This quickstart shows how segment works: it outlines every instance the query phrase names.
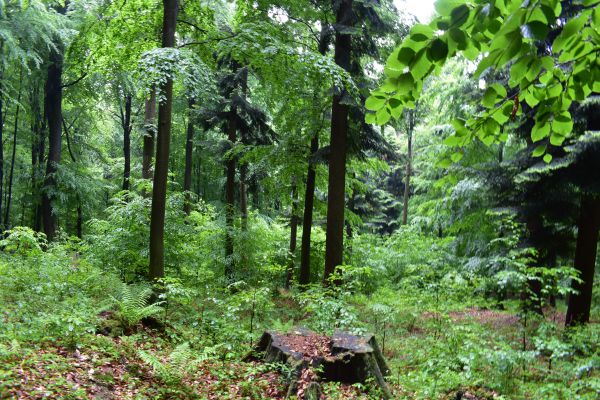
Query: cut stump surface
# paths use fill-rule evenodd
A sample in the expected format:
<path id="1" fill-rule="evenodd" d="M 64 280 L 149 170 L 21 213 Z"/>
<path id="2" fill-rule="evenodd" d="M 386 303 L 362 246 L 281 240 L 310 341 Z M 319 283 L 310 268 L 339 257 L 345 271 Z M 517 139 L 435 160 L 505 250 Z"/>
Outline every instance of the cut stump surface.
<path id="1" fill-rule="evenodd" d="M 313 398 L 313 393 L 320 393 L 320 389 L 315 387 L 317 380 L 341 382 L 349 384 L 366 382 L 368 378 L 373 378 L 382 391 L 384 399 L 391 399 L 392 395 L 383 377 L 388 374 L 389 370 L 375 339 L 374 335 L 359 336 L 337 331 L 331 337 L 318 334 L 309 330 L 300 328 L 287 333 L 281 333 L 273 331 L 266 331 L 262 336 L 253 352 L 261 354 L 264 361 L 287 364 L 293 371 L 289 379 L 287 398 L 294 394 L 300 399 Z"/>

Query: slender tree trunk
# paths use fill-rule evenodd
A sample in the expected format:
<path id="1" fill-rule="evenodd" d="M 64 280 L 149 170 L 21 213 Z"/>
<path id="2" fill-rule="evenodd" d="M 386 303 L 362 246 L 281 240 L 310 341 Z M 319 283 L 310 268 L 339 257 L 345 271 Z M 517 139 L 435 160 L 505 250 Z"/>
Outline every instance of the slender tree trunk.
<path id="1" fill-rule="evenodd" d="M 123 132 L 124 133 L 123 140 L 124 167 L 123 176 L 122 190 L 129 191 L 130 189 L 131 161 L 131 138 L 132 126 L 131 122 L 132 106 L 132 94 L 125 94 L 125 110 L 121 109 L 121 120 Z"/>
<path id="2" fill-rule="evenodd" d="M 566 314 L 566 326 L 572 326 L 589 322 L 590 313 L 592 298 L 593 284 L 599 235 L 600 221 L 600 197 L 587 194 L 584 194 L 581 199 L 580 214 L 578 225 L 578 231 L 575 255 L 574 266 L 579 273 L 580 282 L 576 281 L 572 281 L 571 288 L 577 292 L 569 296 L 567 313 Z"/>
<path id="3" fill-rule="evenodd" d="M 225 211 L 226 215 L 226 227 L 225 250 L 225 276 L 228 281 L 232 281 L 234 274 L 234 251 L 233 244 L 235 201 L 235 181 L 236 161 L 234 156 L 230 155 L 226 162 L 226 207 Z M 229 115 L 228 128 L 228 139 L 233 149 L 236 142 L 236 111 L 233 105 Z"/>
<path id="4" fill-rule="evenodd" d="M 345 183 L 348 122 L 348 105 L 342 102 L 343 89 L 342 92 L 333 96 L 331 127 L 331 137 L 329 161 L 328 199 L 327 220 L 324 280 L 325 285 L 329 282 L 329 278 L 334 272 L 337 266 L 343 264 L 343 240 L 345 201 Z M 342 33 L 337 30 L 335 40 L 335 63 L 347 71 L 350 71 L 351 55 L 351 35 Z M 352 0 L 341 0 L 338 6 L 336 18 L 336 24 L 340 26 L 353 26 Z"/>
<path id="5" fill-rule="evenodd" d="M 311 232 L 312 228 L 316 175 L 316 166 L 313 161 L 314 154 L 318 151 L 319 143 L 318 132 L 316 132 L 311 140 L 305 193 L 302 236 L 301 243 L 301 261 L 299 279 L 300 285 L 305 285 L 310 283 L 310 261 L 311 239 Z"/>
<path id="6" fill-rule="evenodd" d="M 145 105 L 144 126 L 143 148 L 142 165 L 142 178 L 144 179 L 151 180 L 153 176 L 152 171 L 152 161 L 154 150 L 155 135 L 156 129 L 155 123 L 156 111 L 156 92 L 153 88 L 150 94 L 150 97 L 146 99 Z"/>
<path id="7" fill-rule="evenodd" d="M 173 87 L 173 80 L 169 77 L 160 90 L 164 95 L 164 101 L 159 106 L 157 142 L 151 214 L 150 231 L 150 262 L 149 275 L 152 280 L 164 277 L 164 226 L 168 170 L 169 153 L 171 130 Z M 178 5 L 178 0 L 163 0 L 164 13 L 163 17 L 162 48 L 175 47 L 175 34 Z"/>
<path id="8" fill-rule="evenodd" d="M 291 208 L 290 225 L 290 239 L 288 259 L 288 263 L 286 281 L 285 287 L 289 288 L 293 279 L 294 271 L 294 262 L 297 243 L 298 211 L 298 192 L 295 178 L 293 178 L 291 194 L 292 204 Z"/>
<path id="9" fill-rule="evenodd" d="M 248 225 L 248 207 L 247 184 L 247 175 L 248 167 L 245 162 L 240 165 L 240 203 L 241 223 L 241 227 L 242 231 L 247 231 Z"/>
<path id="10" fill-rule="evenodd" d="M 17 139 L 20 105 L 22 89 L 22 67 L 20 73 L 19 86 L 19 90 L 17 100 L 15 115 L 13 138 L 13 142 L 11 163 L 9 177 L 7 200 L 6 205 L 6 209 L 4 221 L 4 230 L 10 229 L 10 211 L 12 196 L 12 192 L 14 172 L 16 153 Z"/>
<path id="11" fill-rule="evenodd" d="M 408 209 L 410 190 L 410 180 L 412 172 L 412 159 L 413 155 L 412 148 L 412 140 L 414 125 L 414 116 L 412 111 L 409 111 L 409 117 L 407 135 L 407 159 L 405 175 L 405 183 L 403 199 L 402 225 L 406 225 L 408 218 Z"/>
<path id="12" fill-rule="evenodd" d="M 76 222 L 76 234 L 79 239 L 83 238 L 82 237 L 83 227 L 83 216 L 82 201 L 79 193 L 76 193 L 76 201 L 77 205 L 76 209 L 77 213 Z M 68 152 L 73 163 L 77 162 L 75 155 L 71 146 L 71 144 L 69 132 L 69 128 L 65 121 L 62 117 L 63 130 L 64 129 Z"/>
<path id="13" fill-rule="evenodd" d="M 527 282 L 527 288 L 524 294 L 522 292 L 522 299 L 525 310 L 533 312 L 539 315 L 543 315 L 542 302 L 543 297 L 542 294 L 542 286 L 540 281 L 536 279 L 529 279 Z M 526 226 L 530 237 L 534 243 L 538 241 L 536 238 L 542 234 L 543 226 L 543 222 L 540 215 L 532 213 L 527 217 Z M 533 261 L 533 265 L 539 265 L 539 260 L 537 259 Z"/>
<path id="14" fill-rule="evenodd" d="M 247 184 L 247 178 L 248 166 L 246 162 L 240 162 L 240 202 L 241 224 L 241 228 L 243 232 L 247 231 L 248 223 L 248 207 Z M 247 95 L 247 90 L 248 70 L 245 66 L 242 71 L 242 80 L 241 84 L 242 92 L 243 99 L 245 100 Z M 243 144 L 248 144 L 244 132 L 241 132 L 241 140 Z"/>
<path id="15" fill-rule="evenodd" d="M 3 71 L 0 75 L 0 226 L 2 226 L 2 205 L 3 193 L 4 171 L 4 117 L 3 106 L 4 108 L 2 92 L 3 94 L 2 80 L 3 82 Z M 0 46 L 0 50 L 1 50 L 3 46 Z"/>
<path id="16" fill-rule="evenodd" d="M 188 101 L 189 110 L 187 131 L 186 134 L 185 160 L 184 181 L 183 189 L 185 193 L 184 208 L 185 215 L 189 215 L 191 210 L 192 171 L 193 163 L 193 152 L 194 130 L 193 113 L 194 99 L 190 98 Z"/>
<path id="17" fill-rule="evenodd" d="M 62 128 L 62 83 L 63 59 L 62 48 L 54 49 L 50 51 L 50 64 L 48 68 L 45 90 L 45 111 L 49 133 L 49 146 L 45 177 L 42 191 L 41 210 L 44 231 L 49 241 L 54 240 L 57 229 L 57 218 L 52 204 L 55 199 L 56 183 L 55 175 L 61 158 Z M 57 43 L 58 47 L 63 45 Z"/>

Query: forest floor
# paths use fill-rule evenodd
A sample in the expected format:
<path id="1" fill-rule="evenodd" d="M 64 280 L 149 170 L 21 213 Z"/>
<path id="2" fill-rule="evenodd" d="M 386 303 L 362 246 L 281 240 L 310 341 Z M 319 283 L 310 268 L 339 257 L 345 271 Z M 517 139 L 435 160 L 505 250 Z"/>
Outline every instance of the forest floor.
<path id="1" fill-rule="evenodd" d="M 0 357 L 0 398 L 29 399 L 55 398 L 60 399 L 143 399 L 147 398 L 210 399 L 284 399 L 285 381 L 276 366 L 254 362 L 241 362 L 237 359 L 207 357 L 191 366 L 186 364 L 185 357 L 179 363 L 166 334 L 140 327 L 133 336 L 113 337 L 98 334 L 89 336 L 75 349 L 51 343 L 35 344 L 14 343 L 13 351 Z M 500 342 L 529 347 L 531 343 L 524 333 L 519 317 L 513 312 L 468 307 L 461 310 L 438 312 L 423 312 L 407 325 L 396 327 L 391 324 L 378 338 L 393 371 L 388 380 L 397 398 L 491 399 L 528 398 L 525 391 L 515 391 L 512 396 L 502 396 L 492 388 L 494 384 L 474 378 L 472 382 L 458 382 L 452 374 L 443 374 L 449 360 L 445 351 L 436 347 L 442 345 L 451 351 L 456 346 L 468 345 L 462 342 L 471 338 L 469 333 L 487 332 L 478 343 L 493 352 L 498 350 Z M 377 394 L 368 395 L 368 386 L 327 383 L 324 387 L 327 399 L 377 399 Z M 560 370 L 546 367 L 547 360 L 542 357 L 519 373 L 514 367 L 507 373 L 536 382 L 541 379 L 561 381 Z M 439 380 L 440 387 L 448 386 L 454 388 L 436 396 L 416 392 L 415 387 L 422 379 Z M 563 314 L 553 310 L 546 310 L 548 323 L 561 327 Z M 449 325 L 456 332 L 463 332 L 463 336 L 448 336 Z M 505 375 L 499 379 L 513 378 Z"/>

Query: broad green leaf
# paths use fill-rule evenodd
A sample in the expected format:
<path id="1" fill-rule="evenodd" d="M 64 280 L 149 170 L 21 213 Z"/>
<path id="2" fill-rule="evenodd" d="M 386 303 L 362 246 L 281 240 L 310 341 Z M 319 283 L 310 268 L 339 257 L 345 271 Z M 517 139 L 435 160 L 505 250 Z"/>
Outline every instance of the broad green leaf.
<path id="1" fill-rule="evenodd" d="M 468 6 L 464 4 L 462 4 L 451 11 L 451 20 L 450 24 L 454 27 L 458 27 L 462 25 L 466 22 L 469 17 L 470 10 Z"/>
<path id="2" fill-rule="evenodd" d="M 386 107 L 383 107 L 376 112 L 376 119 L 377 125 L 383 125 L 387 123 L 390 120 L 391 116 Z"/>
<path id="3" fill-rule="evenodd" d="M 551 162 L 553 158 L 552 155 L 548 154 L 546 154 L 545 156 L 544 154 L 543 160 L 545 163 L 549 163 Z"/>
<path id="4" fill-rule="evenodd" d="M 450 16 L 453 10 L 458 7 L 464 5 L 464 1 L 460 0 L 437 0 L 434 4 L 435 10 L 442 16 Z"/>
<path id="5" fill-rule="evenodd" d="M 553 131 L 565 136 L 570 134 L 573 128 L 573 122 L 570 113 L 567 111 L 565 111 L 560 114 L 556 116 L 552 122 L 552 129 Z"/>
<path id="6" fill-rule="evenodd" d="M 560 34 L 557 36 L 552 45 L 552 50 L 554 54 L 558 54 L 573 43 L 578 40 L 578 36 L 583 27 L 589 18 L 590 12 L 584 11 L 581 15 L 575 18 L 568 21 L 563 28 Z"/>
<path id="7" fill-rule="evenodd" d="M 463 158 L 463 153 L 461 152 L 456 152 L 452 154 L 451 157 L 452 162 L 456 162 L 455 163 L 459 161 Z"/>
<path id="8" fill-rule="evenodd" d="M 440 38 L 436 38 L 431 44 L 428 50 L 427 57 L 434 62 L 438 61 L 443 60 L 447 57 L 448 53 L 448 47 L 447 43 Z"/>
<path id="9" fill-rule="evenodd" d="M 534 150 L 532 154 L 534 158 L 535 157 L 539 157 L 543 155 L 545 153 L 547 146 L 546 144 L 541 144 L 543 145 L 538 145 Z"/>
<path id="10" fill-rule="evenodd" d="M 537 122 L 532 129 L 531 136 L 531 140 L 532 138 L 533 142 L 537 142 L 545 138 L 549 135 L 550 131 L 550 124 L 546 123 L 538 124 Z"/>
<path id="11" fill-rule="evenodd" d="M 556 132 L 552 132 L 552 133 L 550 136 L 550 144 L 552 144 L 554 146 L 558 146 L 562 145 L 562 144 L 566 138 L 566 137 Z"/>
<path id="12" fill-rule="evenodd" d="M 386 103 L 386 98 L 379 97 L 375 96 L 371 96 L 366 100 L 365 105 L 366 110 L 376 111 L 381 109 Z"/>
<path id="13" fill-rule="evenodd" d="M 365 116 L 365 122 L 368 124 L 376 124 L 376 117 L 375 113 L 367 113 Z"/>
<path id="14" fill-rule="evenodd" d="M 422 24 L 416 24 L 411 28 L 410 32 L 410 36 L 413 41 L 422 41 L 430 39 L 433 37 L 433 30 L 430 26 Z"/>

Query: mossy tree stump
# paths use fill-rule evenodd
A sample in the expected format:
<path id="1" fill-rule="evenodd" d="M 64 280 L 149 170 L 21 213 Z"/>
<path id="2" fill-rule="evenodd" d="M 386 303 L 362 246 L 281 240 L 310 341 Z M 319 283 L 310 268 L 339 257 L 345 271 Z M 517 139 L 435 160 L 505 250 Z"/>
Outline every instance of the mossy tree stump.
<path id="1" fill-rule="evenodd" d="M 273 331 L 265 331 L 255 348 L 255 353 L 261 353 L 264 362 L 282 363 L 287 365 L 292 371 L 288 384 L 287 398 L 295 394 L 299 399 L 320 399 L 322 392 L 319 381 L 334 381 L 348 384 L 359 383 L 364 383 L 372 377 L 381 390 L 384 399 L 392 399 L 392 394 L 384 379 L 389 372 L 387 365 L 373 335 L 359 336 L 337 331 L 331 337 L 320 335 L 305 329 L 298 329 L 285 334 Z"/>

